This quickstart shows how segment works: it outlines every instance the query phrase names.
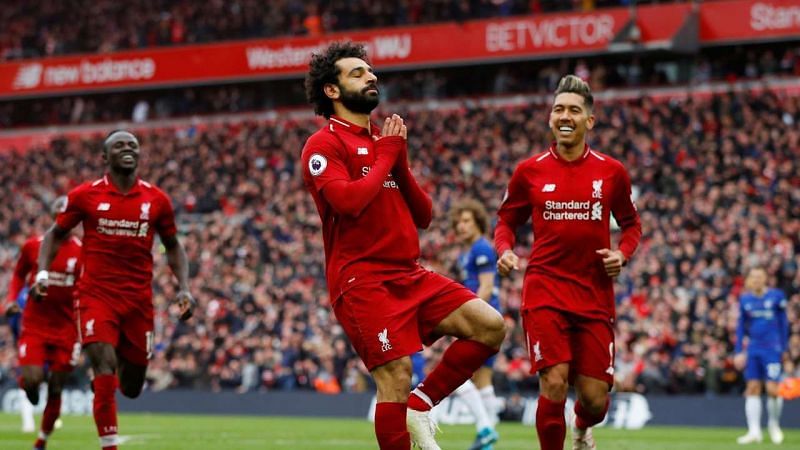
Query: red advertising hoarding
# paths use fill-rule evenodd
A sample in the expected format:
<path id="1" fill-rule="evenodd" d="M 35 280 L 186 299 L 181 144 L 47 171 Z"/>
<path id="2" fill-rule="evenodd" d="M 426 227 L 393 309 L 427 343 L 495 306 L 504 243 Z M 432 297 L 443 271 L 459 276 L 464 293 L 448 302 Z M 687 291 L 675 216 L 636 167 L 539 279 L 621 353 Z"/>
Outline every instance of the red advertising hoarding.
<path id="1" fill-rule="evenodd" d="M 305 72 L 310 54 L 337 40 L 353 40 L 365 43 L 372 61 L 379 69 L 425 67 L 481 62 L 527 59 L 586 53 L 599 53 L 606 50 L 621 30 L 634 18 L 641 34 L 639 41 L 646 45 L 668 49 L 690 14 L 698 13 L 701 45 L 736 41 L 751 42 L 768 39 L 800 39 L 800 0 L 727 0 L 694 5 L 685 3 L 640 6 L 633 17 L 629 8 L 603 9 L 589 13 L 554 14 L 408 27 L 403 27 L 327 35 L 319 38 L 283 38 L 155 48 L 106 54 L 80 55 L 0 63 L 0 98 L 121 89 L 140 89 L 159 86 L 185 85 L 300 76 Z"/>
<path id="2" fill-rule="evenodd" d="M 705 44 L 731 42 L 743 42 L 773 39 L 800 39 L 800 0 L 744 0 L 733 1 L 702 3 L 700 7 L 700 41 Z"/>
<path id="3" fill-rule="evenodd" d="M 0 97 L 68 92 L 127 87 L 142 88 L 150 86 L 184 84 L 300 75 L 305 72 L 310 54 L 337 40 L 353 40 L 366 43 L 372 62 L 380 68 L 446 65 L 472 61 L 505 60 L 533 57 L 540 55 L 573 53 L 595 51 L 605 48 L 629 19 L 629 11 L 625 9 L 612 9 L 589 13 L 551 15 L 398 28 L 330 35 L 319 38 L 292 38 L 245 41 L 142 50 L 101 55 L 70 56 L 0 64 Z"/>

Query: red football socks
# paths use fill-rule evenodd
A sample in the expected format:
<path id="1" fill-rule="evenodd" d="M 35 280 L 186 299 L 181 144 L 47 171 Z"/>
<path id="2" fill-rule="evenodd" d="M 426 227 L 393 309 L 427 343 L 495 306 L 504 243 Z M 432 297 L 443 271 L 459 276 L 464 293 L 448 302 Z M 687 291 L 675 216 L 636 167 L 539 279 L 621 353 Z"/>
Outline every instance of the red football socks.
<path id="1" fill-rule="evenodd" d="M 411 447 L 410 436 L 407 430 L 406 421 L 406 416 L 407 404 L 398 402 L 380 402 L 376 404 L 375 421 L 375 431 L 380 450 L 407 450 Z"/>
<path id="2" fill-rule="evenodd" d="M 576 401 L 574 410 L 576 417 L 576 428 L 585 429 L 600 423 L 604 418 L 609 407 L 610 400 L 607 396 L 605 406 L 601 414 L 597 415 L 593 415 L 585 409 L 579 401 Z"/>
<path id="3" fill-rule="evenodd" d="M 118 384 L 116 375 L 97 375 L 93 381 L 94 387 L 94 400 L 93 409 L 94 417 L 98 433 L 101 443 L 101 447 L 105 450 L 117 450 L 118 432 L 115 394 Z"/>
<path id="4" fill-rule="evenodd" d="M 418 387 L 410 394 L 408 404 L 409 408 L 420 411 L 425 411 L 429 410 L 471 377 L 476 370 L 481 367 L 488 358 L 497 352 L 495 349 L 477 341 L 459 339 L 452 343 L 444 353 L 440 362 Z"/>
<path id="5" fill-rule="evenodd" d="M 46 435 L 52 434 L 55 422 L 60 415 L 61 403 L 62 403 L 60 394 L 57 396 L 48 396 L 47 402 L 43 414 L 41 425 L 41 431 Z"/>
<path id="6" fill-rule="evenodd" d="M 556 402 L 552 401 L 541 395 L 540 394 L 536 413 L 536 427 L 541 450 L 563 450 L 566 433 L 566 424 L 564 415 L 565 405 L 566 401 Z"/>

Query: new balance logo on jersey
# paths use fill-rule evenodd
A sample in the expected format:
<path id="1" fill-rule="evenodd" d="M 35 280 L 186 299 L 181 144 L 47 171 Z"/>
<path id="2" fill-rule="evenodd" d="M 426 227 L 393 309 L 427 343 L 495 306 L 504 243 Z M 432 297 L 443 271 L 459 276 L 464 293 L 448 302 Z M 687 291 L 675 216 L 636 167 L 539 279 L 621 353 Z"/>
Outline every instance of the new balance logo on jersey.
<path id="1" fill-rule="evenodd" d="M 27 344 L 21 344 L 19 348 L 19 357 L 22 358 L 26 357 L 27 349 Z"/>
<path id="2" fill-rule="evenodd" d="M 366 147 L 358 147 L 357 150 L 357 155 L 368 155 L 368 148 Z"/>
<path id="3" fill-rule="evenodd" d="M 382 352 L 385 352 L 392 349 L 392 347 L 389 341 L 388 336 L 388 330 L 389 329 L 385 328 L 380 332 L 378 334 L 378 338 L 379 342 L 383 345 L 381 345 Z"/>
<path id="4" fill-rule="evenodd" d="M 91 319 L 86 322 L 85 327 L 85 335 L 88 336 L 93 336 L 94 334 L 94 327 L 95 319 Z"/>
<path id="5" fill-rule="evenodd" d="M 543 358 L 541 352 L 540 346 L 540 342 L 538 341 L 534 344 L 533 348 L 534 356 L 534 361 L 537 362 L 542 360 Z"/>
<path id="6" fill-rule="evenodd" d="M 77 262 L 77 258 L 76 257 L 72 257 L 67 259 L 66 266 L 66 272 L 69 273 L 74 273 Z"/>
<path id="7" fill-rule="evenodd" d="M 542 192 L 554 192 L 556 188 L 556 185 L 554 184 L 545 184 L 542 189 Z"/>
<path id="8" fill-rule="evenodd" d="M 592 198 L 599 199 L 603 198 L 602 197 L 602 190 L 603 180 L 601 179 L 599 180 L 594 180 L 592 183 L 593 192 L 592 194 Z"/>
<path id="9" fill-rule="evenodd" d="M 110 203 L 104 203 L 99 203 L 97 207 L 97 211 L 109 211 L 110 209 Z"/>

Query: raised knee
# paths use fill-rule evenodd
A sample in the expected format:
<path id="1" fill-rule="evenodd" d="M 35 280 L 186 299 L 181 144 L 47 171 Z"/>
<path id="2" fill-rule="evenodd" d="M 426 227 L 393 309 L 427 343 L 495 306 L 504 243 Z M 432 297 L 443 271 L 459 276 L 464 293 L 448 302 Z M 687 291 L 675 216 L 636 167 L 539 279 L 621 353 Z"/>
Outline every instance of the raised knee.
<path id="1" fill-rule="evenodd" d="M 506 335 L 506 329 L 505 322 L 500 314 L 498 313 L 485 318 L 478 333 L 478 339 L 485 344 L 496 349 L 499 349 Z"/>

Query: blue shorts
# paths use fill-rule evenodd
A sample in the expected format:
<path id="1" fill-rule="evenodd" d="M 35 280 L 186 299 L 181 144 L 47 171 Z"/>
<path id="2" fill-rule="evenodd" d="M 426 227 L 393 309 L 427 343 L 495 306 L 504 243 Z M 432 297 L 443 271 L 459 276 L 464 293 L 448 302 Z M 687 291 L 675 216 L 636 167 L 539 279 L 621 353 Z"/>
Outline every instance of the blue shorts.
<path id="1" fill-rule="evenodd" d="M 748 381 L 753 380 L 768 381 L 772 381 L 776 382 L 780 381 L 782 374 L 782 357 L 781 353 L 772 351 L 749 351 L 747 355 L 747 359 L 743 377 Z"/>

